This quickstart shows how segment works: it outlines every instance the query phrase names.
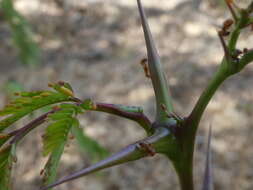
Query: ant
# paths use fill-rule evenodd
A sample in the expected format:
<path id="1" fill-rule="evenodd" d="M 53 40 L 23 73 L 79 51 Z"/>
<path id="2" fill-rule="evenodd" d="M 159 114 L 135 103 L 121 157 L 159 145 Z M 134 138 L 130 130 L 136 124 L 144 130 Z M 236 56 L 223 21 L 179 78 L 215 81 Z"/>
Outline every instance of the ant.
<path id="1" fill-rule="evenodd" d="M 222 27 L 220 32 L 219 30 L 219 34 L 222 36 L 227 36 L 231 33 L 228 31 L 233 24 L 235 22 L 231 19 L 228 19 L 224 21 Z"/>

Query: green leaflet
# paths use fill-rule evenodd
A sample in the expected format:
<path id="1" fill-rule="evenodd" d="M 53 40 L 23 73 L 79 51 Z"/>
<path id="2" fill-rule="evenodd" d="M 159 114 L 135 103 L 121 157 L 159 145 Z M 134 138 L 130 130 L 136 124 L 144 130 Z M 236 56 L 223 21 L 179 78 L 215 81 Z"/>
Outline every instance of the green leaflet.
<path id="1" fill-rule="evenodd" d="M 67 101 L 71 101 L 69 96 L 66 95 L 58 92 L 46 91 L 40 91 L 36 92 L 22 92 L 18 95 L 21 95 L 13 101 L 0 111 L 0 116 L 5 116 L 5 118 L 1 120 L 0 121 L 0 132 L 2 131 L 18 120 L 36 110 L 46 106 L 49 105 L 61 102 Z"/>
<path id="2" fill-rule="evenodd" d="M 83 131 L 83 129 L 79 127 L 79 121 L 77 120 L 75 120 L 75 123 L 74 123 L 72 128 L 71 131 L 75 137 L 77 142 L 79 145 L 82 151 L 83 151 L 89 155 L 90 155 L 93 160 L 102 159 L 109 155 L 108 151 L 100 145 L 97 142 L 86 135 L 85 134 Z"/>
<path id="3" fill-rule="evenodd" d="M 81 112 L 80 108 L 78 106 L 71 104 L 63 104 L 59 106 L 60 110 L 48 116 L 50 123 L 48 127 L 47 126 L 45 134 L 43 137 L 43 155 L 45 156 L 55 151 L 60 145 L 65 144 L 68 138 L 68 135 L 70 130 L 72 126 L 75 121 L 75 117 L 77 113 Z"/>
<path id="4" fill-rule="evenodd" d="M 60 159 L 63 153 L 64 149 L 65 143 L 63 143 L 51 153 L 49 158 L 44 168 L 43 173 L 43 184 L 46 185 L 50 184 L 54 182 L 56 178 L 58 166 L 60 161 Z"/>
<path id="5" fill-rule="evenodd" d="M 81 110 L 78 106 L 71 104 L 61 104 L 59 107 L 59 111 L 49 115 L 48 118 L 50 123 L 46 130 L 45 134 L 43 137 L 43 155 L 45 156 L 49 154 L 50 154 L 50 156 L 44 168 L 43 183 L 45 185 L 52 184 L 55 180 L 59 163 L 64 150 L 64 147 L 67 142 L 69 133 L 71 128 L 75 122 L 75 117 L 79 112 L 80 114 Z"/>
<path id="6" fill-rule="evenodd" d="M 12 154 L 13 150 L 13 146 L 10 146 L 0 149 L 0 190 L 11 190 L 10 183 L 10 179 L 12 164 L 14 160 L 13 161 L 13 156 Z"/>
<path id="7" fill-rule="evenodd" d="M 53 123 L 48 126 L 46 130 L 46 134 L 43 137 L 43 155 L 45 156 L 52 152 L 56 149 L 62 144 L 66 142 L 68 137 L 68 133 L 72 125 L 72 120 L 70 119 L 69 118 L 68 122 L 62 121 L 58 121 Z"/>
<path id="8" fill-rule="evenodd" d="M 15 97 L 14 93 L 16 92 L 20 92 L 25 90 L 24 89 L 23 85 L 18 82 L 15 80 L 9 80 L 4 84 L 4 88 L 3 89 L 6 94 L 8 97 L 8 99 L 13 100 Z"/>
<path id="9" fill-rule="evenodd" d="M 74 93 L 72 88 L 69 83 L 61 81 L 57 82 L 59 83 L 55 83 L 51 84 L 52 88 L 53 88 L 58 92 L 59 92 L 68 96 L 74 96 L 73 92 Z"/>

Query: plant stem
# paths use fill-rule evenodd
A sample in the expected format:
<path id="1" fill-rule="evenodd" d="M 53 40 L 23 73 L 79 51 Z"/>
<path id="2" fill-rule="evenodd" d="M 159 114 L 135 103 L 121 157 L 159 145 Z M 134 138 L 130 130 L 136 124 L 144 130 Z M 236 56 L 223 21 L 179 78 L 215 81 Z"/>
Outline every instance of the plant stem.
<path id="1" fill-rule="evenodd" d="M 147 116 L 143 113 L 142 108 L 136 107 L 135 107 L 134 111 L 130 109 L 134 106 L 128 106 L 112 104 L 104 103 L 94 102 L 92 103 L 96 106 L 89 108 L 85 108 L 89 111 L 95 111 L 102 112 L 114 115 L 131 120 L 136 122 L 148 133 L 146 134 L 151 134 L 154 132 L 152 126 L 151 127 L 151 122 Z M 85 101 L 83 101 L 78 98 L 72 98 L 72 101 L 76 102 L 77 104 L 78 105 L 83 103 Z"/>
<path id="2" fill-rule="evenodd" d="M 190 162 L 192 161 L 188 162 L 174 163 L 174 166 L 177 172 L 180 184 L 180 190 L 194 190 L 193 175 L 192 164 Z"/>
<path id="3" fill-rule="evenodd" d="M 99 103 L 95 103 L 96 107 L 94 110 L 90 110 L 93 111 L 98 111 L 107 113 L 115 115 L 129 119 L 134 121 L 138 123 L 139 123 L 139 125 L 143 127 L 148 134 L 153 131 L 151 127 L 151 122 L 145 114 L 141 112 L 132 112 L 121 109 L 119 106 L 113 104 Z"/>
<path id="4" fill-rule="evenodd" d="M 23 127 L 17 130 L 10 133 L 8 134 L 11 135 L 15 135 L 11 141 L 10 140 L 10 144 L 14 144 L 21 140 L 22 138 L 32 130 L 44 122 L 45 122 L 45 120 L 48 116 L 48 115 L 57 111 L 58 110 L 54 110 L 50 111 L 44 114 L 33 120 Z"/>
<path id="5" fill-rule="evenodd" d="M 181 163 L 175 162 L 174 161 L 174 165 L 178 174 L 182 190 L 193 190 L 193 165 L 194 145 L 195 139 L 198 126 L 201 118 L 208 104 L 218 88 L 231 74 L 228 71 L 227 63 L 225 58 L 224 58 L 221 65 L 216 73 L 209 83 L 207 87 L 203 92 L 197 102 L 193 110 L 188 118 L 184 124 L 183 129 L 182 137 L 180 139 L 182 146 L 182 154 L 180 157 Z"/>
<path id="6" fill-rule="evenodd" d="M 228 47 L 230 51 L 234 51 L 236 47 L 237 42 L 239 38 L 241 32 L 241 28 L 242 29 L 248 25 L 246 24 L 250 22 L 250 20 L 249 16 L 247 12 L 248 11 L 241 11 L 240 15 L 240 19 L 239 20 L 236 24 L 234 30 L 233 30 L 229 40 Z"/>
<path id="7" fill-rule="evenodd" d="M 193 140 L 195 137 L 199 122 L 207 105 L 220 85 L 221 85 L 224 80 L 233 74 L 237 73 L 247 64 L 252 60 L 251 52 L 247 53 L 249 54 L 245 54 L 244 59 L 243 59 L 238 63 L 233 62 L 233 60 L 229 60 L 223 59 L 218 71 L 213 78 L 204 91 L 201 95 L 193 110 L 188 119 L 188 124 L 191 124 L 190 135 Z M 243 11 L 240 14 L 240 18 L 231 34 L 228 44 L 229 55 L 232 55 L 236 48 L 236 45 L 240 35 L 241 31 L 241 29 L 245 27 L 249 19 L 248 16 L 247 12 Z M 238 67 L 241 65 L 241 68 Z"/>
<path id="8" fill-rule="evenodd" d="M 230 76 L 226 71 L 224 60 L 223 61 L 222 65 L 209 83 L 206 89 L 204 90 L 196 104 L 188 119 L 189 124 L 190 122 L 191 128 L 191 135 L 189 136 L 195 137 L 196 131 L 201 118 L 208 104 L 216 91 L 223 81 Z"/>

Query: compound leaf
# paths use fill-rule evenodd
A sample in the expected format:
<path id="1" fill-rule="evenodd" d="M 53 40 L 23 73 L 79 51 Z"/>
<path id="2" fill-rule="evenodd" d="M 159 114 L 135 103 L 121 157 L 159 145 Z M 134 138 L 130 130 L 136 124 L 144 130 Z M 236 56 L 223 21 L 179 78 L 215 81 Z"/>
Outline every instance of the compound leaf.
<path id="1" fill-rule="evenodd" d="M 34 91 L 32 92 L 21 92 L 16 94 L 18 97 L 7 105 L 1 110 L 0 111 L 0 117 L 2 116 L 6 117 L 4 119 L 0 120 L 0 132 L 2 131 L 18 120 L 36 110 L 46 106 L 61 102 L 72 101 L 71 98 L 73 94 L 69 94 L 64 91 Z M 52 86 L 55 90 L 55 86 L 57 86 L 60 84 L 53 84 Z M 80 112 L 80 109 L 76 111 Z"/>

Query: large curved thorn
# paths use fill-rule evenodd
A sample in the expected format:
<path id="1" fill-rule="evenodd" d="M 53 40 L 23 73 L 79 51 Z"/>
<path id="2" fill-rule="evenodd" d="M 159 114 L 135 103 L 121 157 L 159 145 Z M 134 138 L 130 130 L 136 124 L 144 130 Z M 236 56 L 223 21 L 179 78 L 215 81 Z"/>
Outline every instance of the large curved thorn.
<path id="1" fill-rule="evenodd" d="M 157 51 L 147 20 L 146 16 L 144 11 L 140 0 L 137 0 L 140 15 L 143 29 L 145 38 L 148 57 L 148 63 L 152 82 L 155 93 L 156 99 L 157 119 L 160 121 L 161 117 L 165 118 L 163 114 L 164 112 L 161 107 L 162 104 L 166 106 L 166 108 L 169 112 L 173 111 L 173 108 L 172 103 L 167 85 L 167 81 L 165 76 L 160 62 L 160 58 Z"/>
<path id="2" fill-rule="evenodd" d="M 142 140 L 128 146 L 117 153 L 114 154 L 108 158 L 101 161 L 87 168 L 81 170 L 63 178 L 50 185 L 41 188 L 40 190 L 46 190 L 53 187 L 57 186 L 68 181 L 70 181 L 83 176 L 93 173 L 97 171 L 117 165 L 131 161 L 137 160 L 144 157 L 148 156 L 152 153 L 149 151 L 149 147 L 153 147 L 154 144 L 163 138 L 169 135 L 170 134 L 169 130 L 165 128 L 160 128 L 162 129 L 157 129 L 154 135 L 148 137 Z"/>

